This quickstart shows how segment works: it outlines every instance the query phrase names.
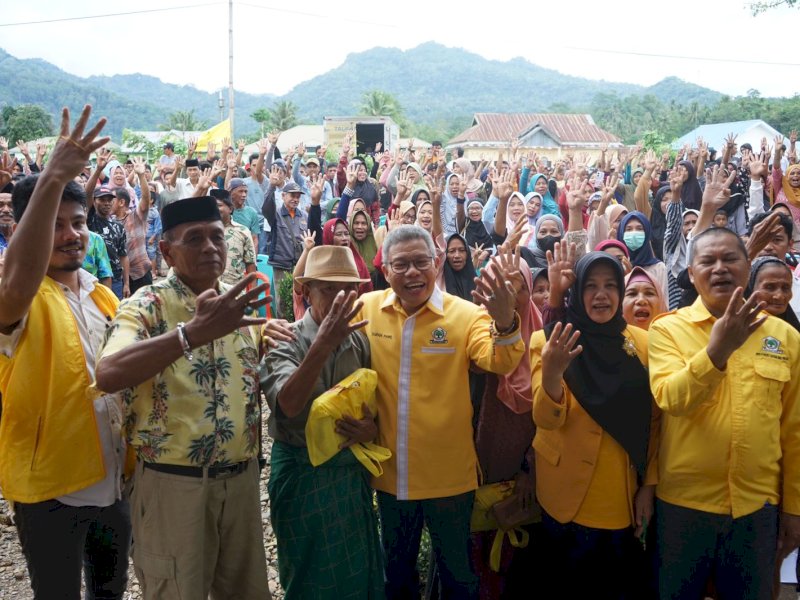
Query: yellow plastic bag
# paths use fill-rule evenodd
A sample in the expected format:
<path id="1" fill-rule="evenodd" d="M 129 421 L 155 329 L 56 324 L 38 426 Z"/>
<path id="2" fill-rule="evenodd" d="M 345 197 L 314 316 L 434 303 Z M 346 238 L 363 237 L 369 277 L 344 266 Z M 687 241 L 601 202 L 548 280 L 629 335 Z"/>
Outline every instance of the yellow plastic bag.
<path id="1" fill-rule="evenodd" d="M 507 535 L 512 547 L 525 548 L 529 542 L 529 533 L 520 527 L 507 530 L 501 529 L 493 512 L 493 506 L 509 497 L 514 493 L 515 481 L 506 481 L 497 483 L 483 485 L 476 490 L 471 520 L 471 532 L 498 530 L 492 544 L 489 563 L 492 570 L 499 573 L 503 541 Z"/>
<path id="2" fill-rule="evenodd" d="M 366 403 L 373 415 L 377 414 L 377 404 L 375 396 L 377 385 L 377 374 L 374 370 L 361 368 L 332 387 L 313 401 L 305 429 L 307 447 L 310 462 L 315 467 L 325 463 L 340 451 L 340 445 L 347 438 L 335 432 L 335 423 L 345 415 L 359 419 L 363 417 L 362 404 Z M 384 472 L 381 463 L 391 458 L 391 450 L 370 442 L 353 444 L 350 449 L 356 457 L 373 476 L 379 476 Z"/>

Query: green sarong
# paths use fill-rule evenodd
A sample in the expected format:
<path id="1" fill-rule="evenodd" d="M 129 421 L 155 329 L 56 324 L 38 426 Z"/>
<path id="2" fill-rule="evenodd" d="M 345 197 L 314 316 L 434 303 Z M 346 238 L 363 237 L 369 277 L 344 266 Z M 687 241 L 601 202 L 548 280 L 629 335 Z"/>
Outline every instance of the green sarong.
<path id="1" fill-rule="evenodd" d="M 382 554 L 368 473 L 350 450 L 344 450 L 316 469 L 309 462 L 307 450 L 276 441 L 272 448 L 270 477 L 267 488 L 270 498 L 272 527 L 276 535 L 279 574 L 286 600 L 372 600 L 385 598 Z"/>

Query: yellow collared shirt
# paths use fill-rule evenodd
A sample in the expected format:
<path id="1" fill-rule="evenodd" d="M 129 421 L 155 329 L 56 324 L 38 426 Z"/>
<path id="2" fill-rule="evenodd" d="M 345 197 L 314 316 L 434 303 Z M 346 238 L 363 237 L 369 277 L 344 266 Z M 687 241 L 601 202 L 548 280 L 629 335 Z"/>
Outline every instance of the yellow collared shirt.
<path id="1" fill-rule="evenodd" d="M 396 495 L 401 500 L 429 499 L 461 494 L 478 488 L 477 459 L 473 441 L 472 414 L 468 373 L 471 360 L 483 370 L 503 374 L 509 373 L 518 365 L 525 349 L 518 329 L 507 336 L 493 338 L 490 332 L 491 319 L 485 310 L 469 302 L 443 292 L 437 287 L 428 303 L 409 317 L 391 289 L 362 295 L 363 306 L 354 320 L 369 319 L 364 331 L 370 342 L 372 367 L 378 374 L 377 402 L 379 435 L 376 444 L 391 449 L 392 457 L 385 463 L 383 475 L 373 480 L 374 488 Z"/>
<path id="2" fill-rule="evenodd" d="M 715 320 L 699 298 L 693 305 L 658 317 L 649 329 L 649 367 L 651 386 L 656 403 L 663 410 L 657 496 L 667 502 L 688 508 L 719 514 L 728 514 L 736 518 L 753 513 L 766 504 L 782 504 L 782 511 L 800 515 L 800 334 L 782 320 L 770 316 L 729 359 L 724 372 L 715 368 L 706 350 Z"/>

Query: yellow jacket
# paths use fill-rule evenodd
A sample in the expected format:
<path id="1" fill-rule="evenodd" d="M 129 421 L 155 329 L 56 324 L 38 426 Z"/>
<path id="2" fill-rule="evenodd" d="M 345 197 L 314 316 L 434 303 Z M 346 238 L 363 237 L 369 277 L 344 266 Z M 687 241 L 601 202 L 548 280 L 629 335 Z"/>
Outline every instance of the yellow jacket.
<path id="1" fill-rule="evenodd" d="M 728 360 L 725 371 L 718 371 L 709 359 L 706 349 L 715 319 L 699 299 L 691 306 L 659 317 L 650 326 L 650 377 L 654 398 L 663 411 L 657 496 L 666 502 L 697 510 L 740 517 L 753 513 L 766 503 L 781 504 L 786 512 L 800 516 L 800 334 L 782 320 L 770 316 Z"/>
<path id="2" fill-rule="evenodd" d="M 436 289 L 426 305 L 409 318 L 391 290 L 368 293 L 360 297 L 364 304 L 355 320 L 369 319 L 365 331 L 370 343 L 372 367 L 378 374 L 377 402 L 379 436 L 375 443 L 391 450 L 392 456 L 384 465 L 384 475 L 373 479 L 374 488 L 411 500 L 445 497 L 464 493 L 478 488 L 477 459 L 473 441 L 472 414 L 468 373 L 471 360 L 484 370 L 501 374 L 509 373 L 516 367 L 524 352 L 524 345 L 518 329 L 508 336 L 493 338 L 490 333 L 491 319 L 485 309 Z"/>
<path id="3" fill-rule="evenodd" d="M 533 402 L 533 419 L 538 428 L 533 442 L 536 458 L 537 497 L 543 509 L 561 523 L 571 522 L 577 514 L 592 483 L 599 453 L 603 430 L 583 408 L 562 380 L 563 399 L 561 403 L 554 402 L 542 388 L 542 368 L 541 355 L 546 339 L 544 331 L 537 331 L 532 336 L 530 344 Z M 649 486 L 657 482 L 657 454 L 660 413 L 653 407 L 650 429 L 647 470 L 644 483 Z M 647 331 L 629 325 L 622 334 L 633 341 L 640 360 L 646 367 L 648 363 Z M 636 470 L 628 458 L 627 479 L 628 508 L 633 523 L 633 499 L 638 487 Z"/>
<path id="4" fill-rule="evenodd" d="M 12 358 L 0 355 L 0 391 L 2 395 L 3 410 L 0 422 L 0 486 L 5 497 L 13 501 L 34 503 L 69 494 L 92 485 L 106 476 L 92 398 L 89 391 L 90 383 L 85 361 L 95 359 L 85 356 L 72 312 L 58 285 L 46 276 L 32 302 L 25 329 Z M 101 311 L 111 319 L 115 313 L 119 301 L 108 288 L 97 284 L 90 296 Z"/>

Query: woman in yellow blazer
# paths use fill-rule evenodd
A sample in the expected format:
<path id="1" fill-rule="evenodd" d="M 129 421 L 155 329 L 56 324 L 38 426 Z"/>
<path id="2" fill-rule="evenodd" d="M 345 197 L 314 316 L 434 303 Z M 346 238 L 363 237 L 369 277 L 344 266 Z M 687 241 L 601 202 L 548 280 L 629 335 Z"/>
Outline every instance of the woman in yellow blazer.
<path id="1" fill-rule="evenodd" d="M 533 444 L 536 455 L 536 485 L 551 557 L 550 573 L 557 578 L 563 597 L 624 598 L 647 598 L 647 591 L 638 587 L 645 564 L 635 538 L 643 534 L 651 515 L 656 478 L 657 414 L 650 391 L 647 370 L 647 332 L 627 325 L 622 315 L 623 269 L 613 257 L 603 252 L 592 252 L 579 259 L 568 279 L 574 276 L 564 317 L 532 335 L 530 346 L 533 400 L 533 419 L 538 429 Z"/>

